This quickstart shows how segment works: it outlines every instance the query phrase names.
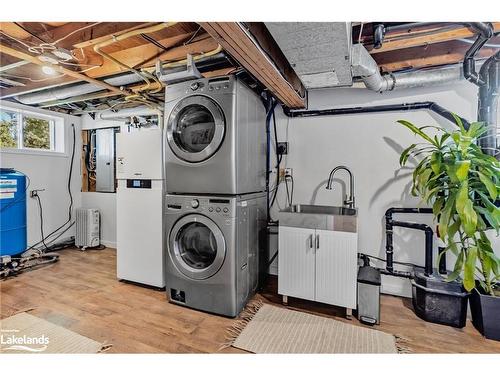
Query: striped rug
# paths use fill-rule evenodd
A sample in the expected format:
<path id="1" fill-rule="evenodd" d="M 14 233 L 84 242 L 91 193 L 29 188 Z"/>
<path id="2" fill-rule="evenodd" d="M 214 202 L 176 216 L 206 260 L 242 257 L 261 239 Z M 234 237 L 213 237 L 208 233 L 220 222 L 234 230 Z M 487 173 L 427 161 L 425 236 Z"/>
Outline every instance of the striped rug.
<path id="1" fill-rule="evenodd" d="M 230 331 L 232 336 L 230 340 L 232 346 L 253 353 L 390 353 L 394 354 L 403 351 L 397 347 L 396 338 L 392 335 L 372 329 L 357 326 L 341 322 L 331 318 L 327 318 L 306 313 L 265 304 L 261 306 L 253 307 L 255 314 L 246 312 Z"/>

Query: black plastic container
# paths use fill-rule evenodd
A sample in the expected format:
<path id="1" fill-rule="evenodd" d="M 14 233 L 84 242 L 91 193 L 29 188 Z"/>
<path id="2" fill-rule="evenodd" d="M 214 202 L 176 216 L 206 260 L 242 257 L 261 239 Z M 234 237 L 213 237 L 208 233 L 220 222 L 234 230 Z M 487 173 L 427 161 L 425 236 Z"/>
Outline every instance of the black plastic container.
<path id="1" fill-rule="evenodd" d="M 500 341 L 500 297 L 497 297 L 480 293 L 476 288 L 471 294 L 470 301 L 472 320 L 474 327 L 485 337 L 489 339 Z"/>
<path id="2" fill-rule="evenodd" d="M 434 275 L 426 276 L 423 269 L 419 268 L 415 268 L 415 277 L 412 283 L 413 306 L 416 314 L 420 318 L 430 322 L 461 328 L 465 326 L 466 322 L 468 299 L 469 294 L 463 288 L 462 283 L 458 282 L 448 282 L 435 272 Z"/>

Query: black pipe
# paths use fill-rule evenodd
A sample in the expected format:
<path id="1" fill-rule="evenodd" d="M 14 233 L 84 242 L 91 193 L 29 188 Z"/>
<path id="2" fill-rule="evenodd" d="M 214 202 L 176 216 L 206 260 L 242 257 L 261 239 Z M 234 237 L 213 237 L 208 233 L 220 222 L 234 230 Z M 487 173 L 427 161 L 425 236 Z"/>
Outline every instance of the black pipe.
<path id="1" fill-rule="evenodd" d="M 374 49 L 378 49 L 382 47 L 385 35 L 386 30 L 383 23 L 379 23 L 375 25 L 374 24 L 373 35 L 373 47 Z"/>
<path id="2" fill-rule="evenodd" d="M 445 256 L 446 248 L 444 247 L 438 247 L 438 253 L 440 257 L 439 260 L 439 273 L 442 274 L 447 274 L 446 263 L 446 254 Z"/>
<path id="3" fill-rule="evenodd" d="M 410 111 L 427 109 L 456 124 L 455 120 L 451 112 L 434 102 L 427 101 L 425 102 L 420 102 L 384 105 L 360 107 L 334 108 L 332 109 L 308 110 L 292 110 L 287 107 L 282 108 L 287 117 L 303 117 L 326 116 L 330 116 L 356 114 L 403 111 Z M 459 116 L 458 115 L 467 130 L 470 125 L 469 121 Z"/>
<path id="4" fill-rule="evenodd" d="M 425 232 L 425 275 L 430 276 L 433 272 L 433 230 L 428 225 L 424 224 L 396 221 L 393 220 L 392 215 L 395 213 L 424 213 L 428 214 L 433 212 L 431 208 L 398 208 L 394 207 L 388 209 L 385 214 L 386 226 L 386 268 L 388 272 L 392 273 L 394 272 L 393 263 L 393 227 L 403 227 L 413 229 L 421 230 Z"/>
<path id="5" fill-rule="evenodd" d="M 478 122 L 484 122 L 488 129 L 486 133 L 482 135 L 479 140 L 479 144 L 483 151 L 488 154 L 496 157 L 500 160 L 500 156 L 497 132 L 498 130 L 498 100 L 500 93 L 500 51 L 488 59 L 482 66 L 479 74 L 482 80 L 485 84 L 479 88 L 478 117 Z"/>
<path id="6" fill-rule="evenodd" d="M 476 54 L 493 35 L 494 31 L 493 27 L 491 23 L 475 22 L 470 23 L 465 24 L 470 27 L 477 32 L 477 37 L 475 41 L 469 49 L 465 54 L 463 64 L 463 69 L 464 77 L 470 82 L 480 87 L 484 85 L 485 83 L 484 79 L 476 72 L 475 67 L 475 62 L 474 57 Z"/>

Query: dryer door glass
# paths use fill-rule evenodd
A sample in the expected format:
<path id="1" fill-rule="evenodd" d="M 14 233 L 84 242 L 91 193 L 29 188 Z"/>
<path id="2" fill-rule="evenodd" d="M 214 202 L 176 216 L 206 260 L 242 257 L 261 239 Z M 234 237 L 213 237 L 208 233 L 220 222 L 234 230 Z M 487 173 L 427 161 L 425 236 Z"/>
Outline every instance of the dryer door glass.
<path id="1" fill-rule="evenodd" d="M 205 279 L 216 273 L 221 267 L 225 257 L 226 249 L 225 241 L 222 233 L 218 226 L 211 220 L 204 216 L 197 214 L 193 214 L 182 217 L 173 227 L 169 236 L 169 254 L 172 261 L 175 266 L 180 272 L 189 277 L 195 279 Z"/>
<path id="2" fill-rule="evenodd" d="M 199 95 L 194 95 L 182 99 L 173 109 L 168 117 L 167 128 L 167 139 L 170 147 L 177 157 L 189 162 L 200 162 L 212 156 L 218 149 L 222 143 L 225 131 L 225 125 L 223 113 L 215 101 L 207 97 Z"/>

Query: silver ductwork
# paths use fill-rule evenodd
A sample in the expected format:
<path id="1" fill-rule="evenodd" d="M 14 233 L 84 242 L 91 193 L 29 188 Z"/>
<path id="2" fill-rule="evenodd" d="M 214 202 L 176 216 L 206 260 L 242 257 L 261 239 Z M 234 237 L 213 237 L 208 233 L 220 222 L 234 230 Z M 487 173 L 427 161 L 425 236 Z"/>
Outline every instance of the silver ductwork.
<path id="1" fill-rule="evenodd" d="M 100 112 L 97 117 L 102 120 L 125 119 L 134 116 L 150 116 L 162 114 L 160 108 L 152 108 L 145 105 L 136 107 L 123 109 L 116 111 L 111 111 L 111 110 Z"/>
<path id="2" fill-rule="evenodd" d="M 47 102 L 66 99 L 71 97 L 83 95 L 103 90 L 104 89 L 100 86 L 88 83 L 64 87 L 58 87 L 33 93 L 16 96 L 15 99 L 24 104 L 29 105 L 39 104 Z M 111 78 L 104 80 L 105 83 L 118 87 L 127 85 L 141 81 L 141 80 L 135 73 L 131 73 Z"/>
<path id="3" fill-rule="evenodd" d="M 438 69 L 395 74 L 391 73 L 382 75 L 376 62 L 370 54 L 362 44 L 357 44 L 353 46 L 352 57 L 352 70 L 353 76 L 361 78 L 366 88 L 378 92 L 389 91 L 397 89 L 404 89 L 430 86 L 444 84 L 457 81 L 464 78 L 462 66 L 460 66 Z"/>

